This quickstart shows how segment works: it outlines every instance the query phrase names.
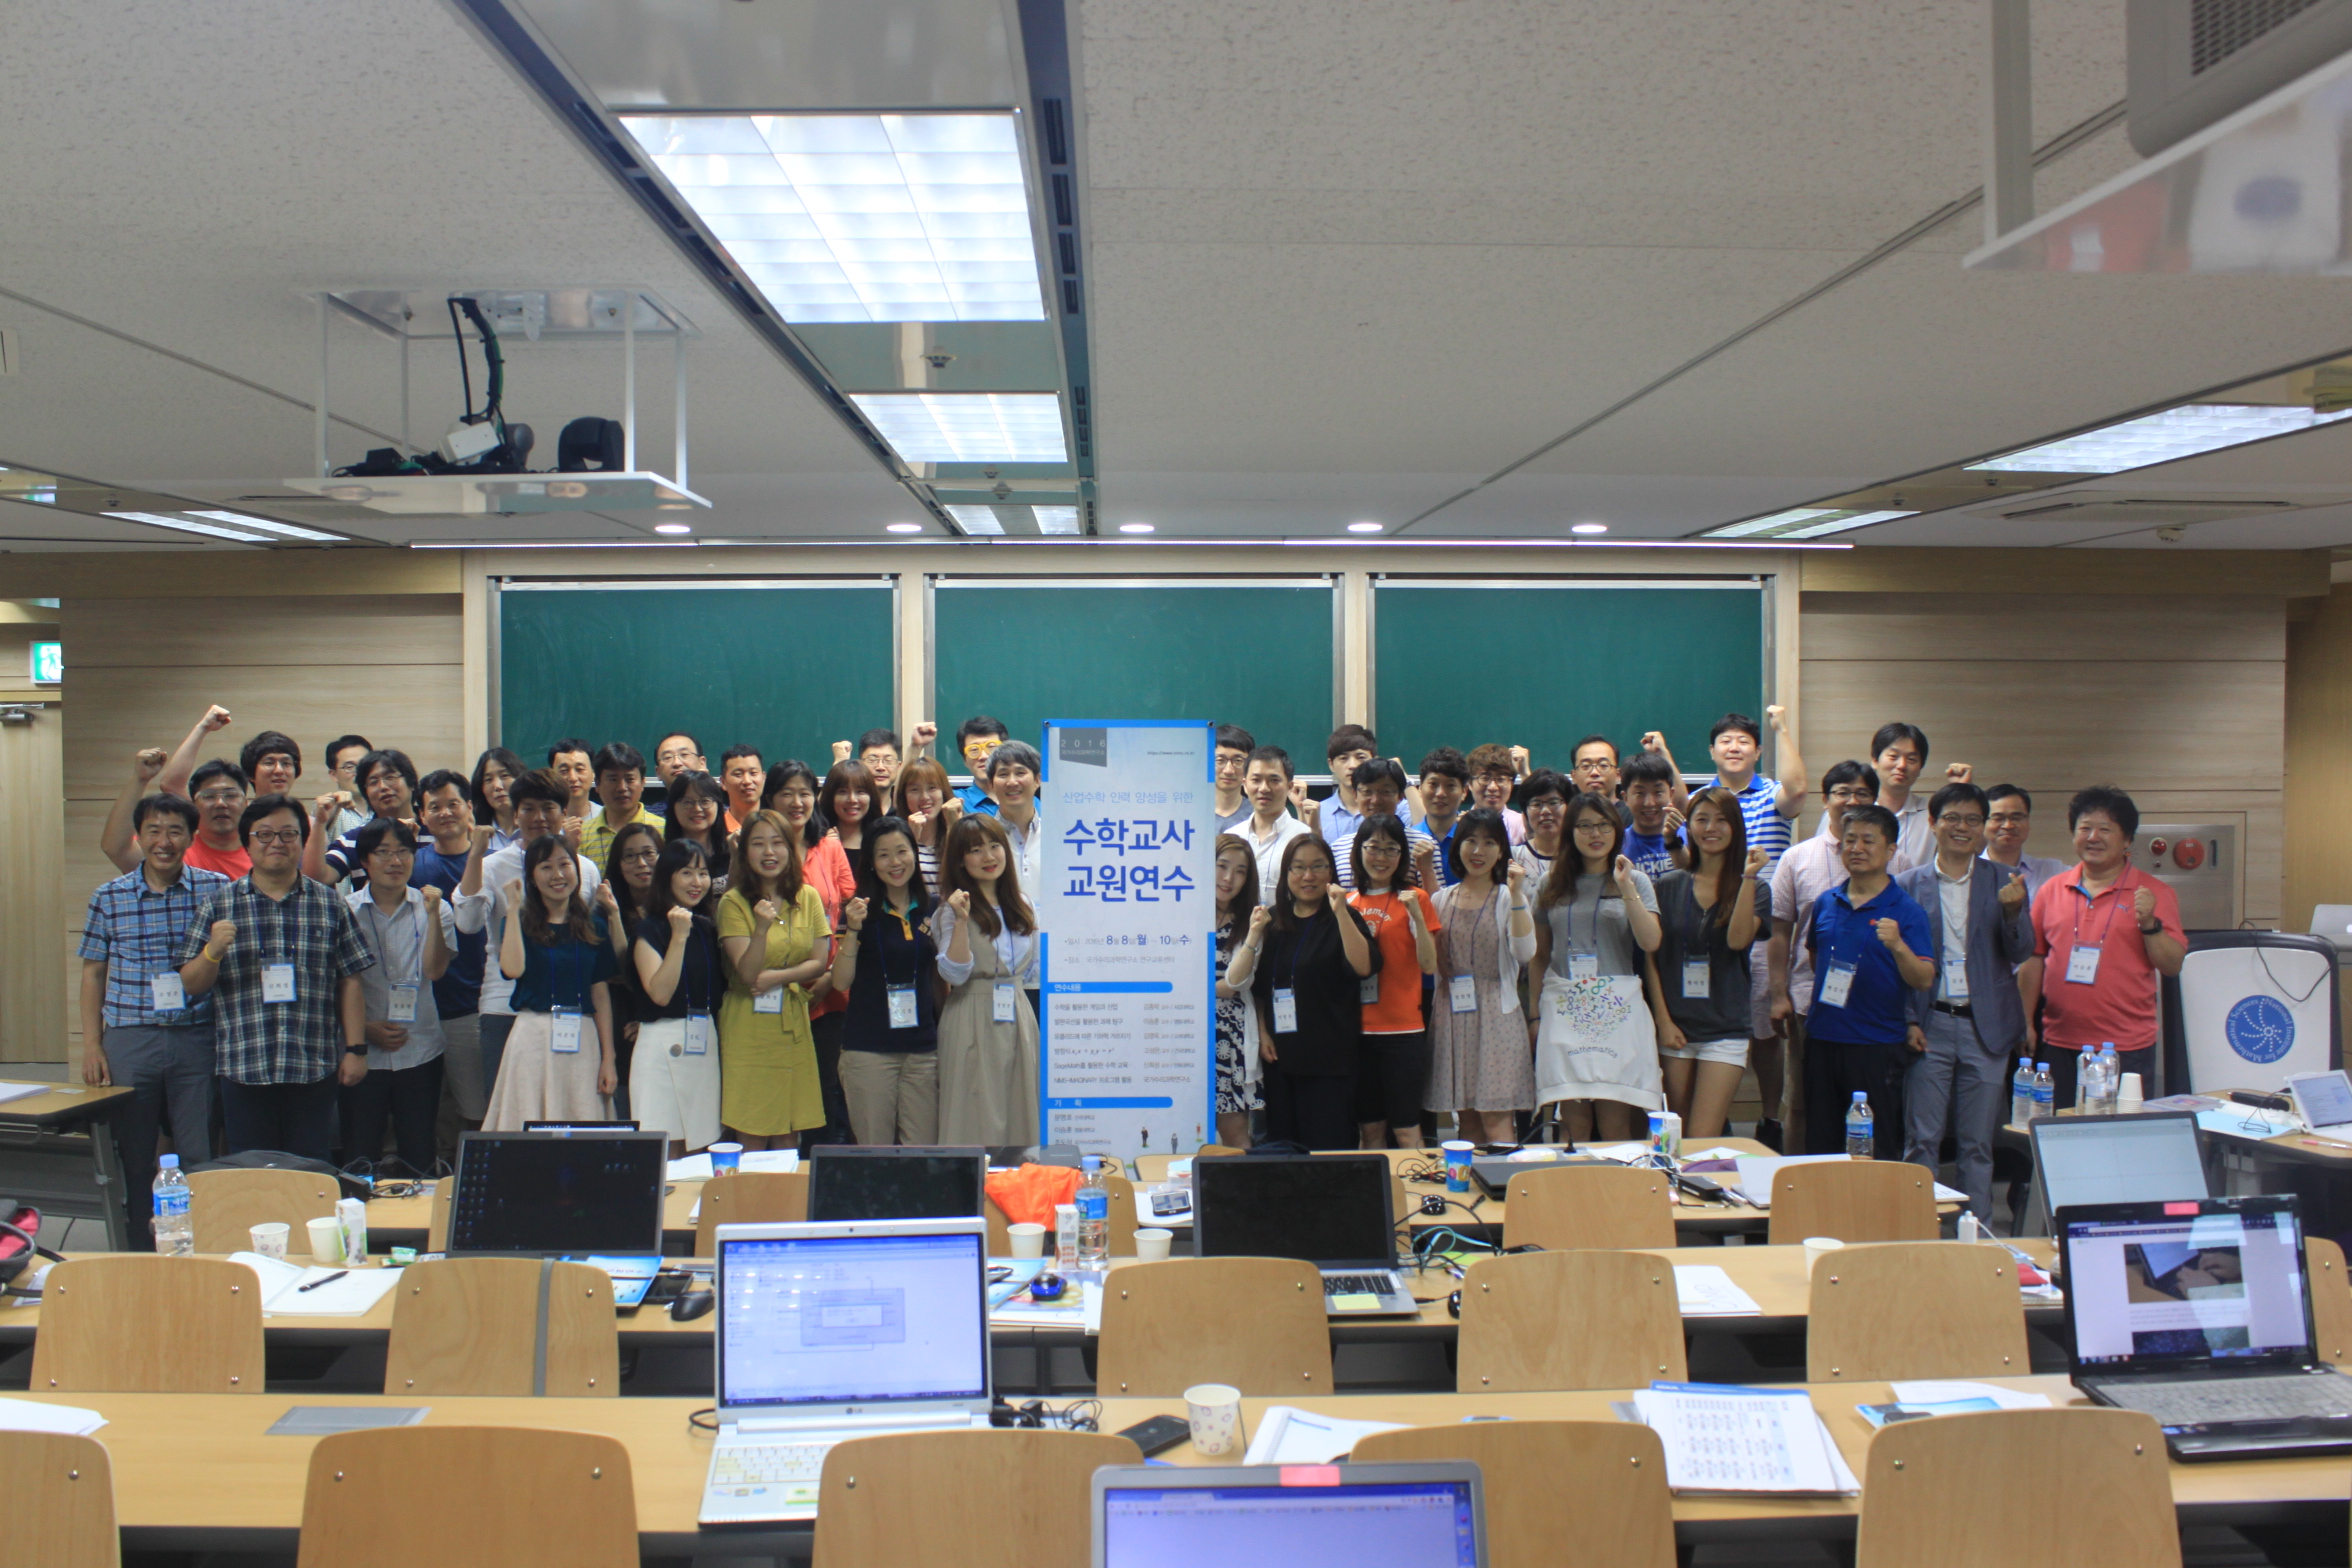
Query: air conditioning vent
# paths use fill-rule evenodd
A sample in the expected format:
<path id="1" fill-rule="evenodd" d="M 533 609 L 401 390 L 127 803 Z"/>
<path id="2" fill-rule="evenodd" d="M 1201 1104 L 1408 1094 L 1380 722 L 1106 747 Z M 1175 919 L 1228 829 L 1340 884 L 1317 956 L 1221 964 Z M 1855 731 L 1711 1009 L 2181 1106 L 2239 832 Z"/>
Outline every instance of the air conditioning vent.
<path id="1" fill-rule="evenodd" d="M 2199 76 L 2233 56 L 2321 0 L 2190 0 L 2190 74 Z"/>
<path id="2" fill-rule="evenodd" d="M 2314 0 L 2126 0 L 2127 116 L 2130 143 L 2148 158 L 2352 49 L 2352 5 Z"/>

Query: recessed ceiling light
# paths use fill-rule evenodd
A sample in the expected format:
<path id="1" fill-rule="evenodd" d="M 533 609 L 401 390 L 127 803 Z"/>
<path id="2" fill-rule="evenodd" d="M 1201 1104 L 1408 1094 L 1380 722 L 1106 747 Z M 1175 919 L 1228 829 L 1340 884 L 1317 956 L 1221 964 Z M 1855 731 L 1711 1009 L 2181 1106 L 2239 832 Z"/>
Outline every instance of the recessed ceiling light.
<path id="1" fill-rule="evenodd" d="M 2298 432 L 2352 417 L 2352 409 L 2329 412 L 2288 405 L 2190 404 L 2129 420 L 1965 466 L 1968 471 L 2109 474 L 2175 460 L 2275 436 Z"/>
<path id="2" fill-rule="evenodd" d="M 235 527 L 261 530 L 286 537 L 321 542 L 347 542 L 344 536 L 223 510 L 195 510 L 185 514 L 191 517 L 210 520 Z"/>
<path id="3" fill-rule="evenodd" d="M 1571 524 L 1570 533 L 1581 535 L 1596 535 L 1608 532 L 1608 525 L 1594 522 Z"/>
<path id="4" fill-rule="evenodd" d="M 1052 536 L 1080 536 L 1082 531 L 1078 507 L 1074 506 L 1033 506 L 1031 509 L 1041 535 Z"/>
<path id="5" fill-rule="evenodd" d="M 1148 522 L 1127 522 L 1119 525 L 1119 531 L 1124 534 L 1137 535 L 1153 533 L 1156 525 Z"/>
<path id="6" fill-rule="evenodd" d="M 661 534 L 670 535 L 680 535 L 692 533 L 691 525 L 680 523 L 671 522 L 654 524 L 654 531 Z"/>
<path id="7" fill-rule="evenodd" d="M 886 531 L 895 534 L 916 534 L 922 532 L 922 525 L 914 522 L 894 522 L 886 525 Z"/>
<path id="8" fill-rule="evenodd" d="M 851 393 L 851 399 L 901 458 L 911 462 L 1028 462 L 1059 463 L 1067 461 L 1058 394 L 952 393 Z"/>
<path id="9" fill-rule="evenodd" d="M 995 536 L 1004 533 L 1002 523 L 992 507 L 984 505 L 950 505 L 943 508 L 967 535 L 980 536 Z"/>
<path id="10" fill-rule="evenodd" d="M 262 534 L 147 512 L 131 511 L 111 511 L 104 514 L 109 517 L 189 533 L 249 543 L 269 543 L 271 539 Z"/>
<path id="11" fill-rule="evenodd" d="M 1705 538 L 1746 538 L 1758 540 L 1804 540 L 1916 515 L 1914 510 L 1865 511 L 1847 508 L 1798 508 L 1709 530 Z"/>
<path id="12" fill-rule="evenodd" d="M 1360 534 L 1370 534 L 1382 532 L 1383 524 L 1375 521 L 1356 521 L 1346 525 L 1347 531 Z"/>
<path id="13" fill-rule="evenodd" d="M 988 114 L 620 115 L 621 123 L 757 287 L 789 322 L 1045 320 L 1026 182 L 1013 115 Z"/>

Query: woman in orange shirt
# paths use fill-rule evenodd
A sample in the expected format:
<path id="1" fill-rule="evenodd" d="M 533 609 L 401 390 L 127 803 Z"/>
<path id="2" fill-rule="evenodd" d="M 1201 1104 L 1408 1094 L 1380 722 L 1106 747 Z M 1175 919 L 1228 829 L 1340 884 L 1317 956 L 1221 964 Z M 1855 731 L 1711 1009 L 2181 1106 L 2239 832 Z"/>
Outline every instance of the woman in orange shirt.
<path id="1" fill-rule="evenodd" d="M 1367 818 L 1356 831 L 1352 847 L 1354 889 L 1349 901 L 1369 928 L 1383 958 L 1378 973 L 1362 980 L 1362 1040 L 1357 1077 L 1356 1112 L 1363 1149 L 1386 1149 L 1392 1131 L 1399 1147 L 1422 1147 L 1420 1122 L 1431 1068 L 1431 1047 L 1422 1009 L 1423 976 L 1436 973 L 1438 919 L 1425 890 L 1408 884 L 1404 868 L 1408 841 L 1404 825 L 1393 816 Z"/>

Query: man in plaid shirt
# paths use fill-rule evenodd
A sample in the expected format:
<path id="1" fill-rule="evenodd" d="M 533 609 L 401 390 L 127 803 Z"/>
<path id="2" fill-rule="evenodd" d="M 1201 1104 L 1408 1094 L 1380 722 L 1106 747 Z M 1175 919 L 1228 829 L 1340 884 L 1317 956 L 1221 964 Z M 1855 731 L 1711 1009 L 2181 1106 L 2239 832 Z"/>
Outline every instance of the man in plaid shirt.
<path id="1" fill-rule="evenodd" d="M 184 797 L 150 793 L 134 805 L 131 821 L 139 859 L 127 873 L 101 885 L 91 897 L 80 946 L 84 1081 L 94 1085 L 122 1084 L 134 1093 L 115 1121 L 133 1247 L 152 1243 L 145 1219 L 160 1130 L 167 1125 L 184 1165 L 209 1160 L 215 1049 L 211 1001 L 187 996 L 177 968 L 184 932 L 207 897 L 229 883 L 225 876 L 183 864 L 200 821 L 195 806 Z"/>
<path id="2" fill-rule="evenodd" d="M 357 975 L 377 962 L 346 903 L 327 886 L 303 877 L 298 866 L 309 823 L 299 804 L 285 795 L 267 795 L 250 803 L 239 820 L 239 837 L 252 859 L 252 872 L 208 896 L 184 934 L 180 975 L 189 997 L 211 997 L 216 1014 L 217 1068 L 229 1152 L 266 1149 L 331 1161 L 339 1083 L 355 1084 L 367 1073 L 364 996 Z"/>

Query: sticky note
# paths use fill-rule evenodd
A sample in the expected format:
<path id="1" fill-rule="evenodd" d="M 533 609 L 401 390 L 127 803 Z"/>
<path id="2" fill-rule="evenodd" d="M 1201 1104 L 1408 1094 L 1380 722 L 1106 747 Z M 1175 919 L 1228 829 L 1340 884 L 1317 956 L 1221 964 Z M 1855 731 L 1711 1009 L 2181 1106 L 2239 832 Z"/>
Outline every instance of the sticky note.
<path id="1" fill-rule="evenodd" d="M 1370 1293 L 1336 1294 L 1328 1299 L 1331 1309 L 1339 1311 L 1363 1311 L 1378 1310 L 1382 1298 Z"/>

